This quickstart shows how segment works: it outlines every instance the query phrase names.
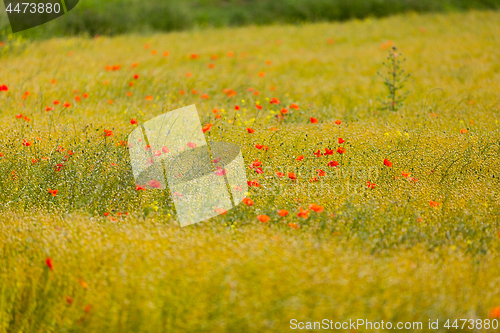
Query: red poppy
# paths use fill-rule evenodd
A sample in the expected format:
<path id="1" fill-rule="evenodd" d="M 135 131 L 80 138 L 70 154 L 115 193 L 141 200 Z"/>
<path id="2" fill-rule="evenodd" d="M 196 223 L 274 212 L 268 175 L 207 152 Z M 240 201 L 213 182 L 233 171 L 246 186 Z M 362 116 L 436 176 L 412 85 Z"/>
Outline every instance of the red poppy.
<path id="1" fill-rule="evenodd" d="M 188 142 L 190 143 L 187 143 L 187 146 L 190 148 L 195 148 L 196 146 L 196 144 L 192 142 Z"/>
<path id="2" fill-rule="evenodd" d="M 161 184 L 158 180 L 151 180 L 147 182 L 147 185 L 153 188 L 161 188 L 162 185 Z"/>
<path id="3" fill-rule="evenodd" d="M 492 308 L 489 312 L 489 317 L 493 319 L 500 319 L 500 306 L 499 306 Z"/>
<path id="4" fill-rule="evenodd" d="M 191 59 L 195 59 L 199 58 L 199 55 L 195 53 L 191 54 L 190 57 Z"/>
<path id="5" fill-rule="evenodd" d="M 256 173 L 258 174 L 262 174 L 265 172 L 261 169 L 263 168 L 258 167 L 256 168 L 255 169 Z"/>
<path id="6" fill-rule="evenodd" d="M 132 118 L 130 122 L 133 126 L 134 125 L 137 124 L 137 120 L 133 118 Z"/>
<path id="7" fill-rule="evenodd" d="M 258 149 L 262 149 L 264 146 L 265 145 L 257 144 L 254 146 Z"/>
<path id="8" fill-rule="evenodd" d="M 257 219 L 263 223 L 267 223 L 270 219 L 270 217 L 266 215 L 259 215 L 258 214 Z"/>
<path id="9" fill-rule="evenodd" d="M 223 92 L 229 97 L 233 97 L 237 95 L 237 92 L 231 89 L 226 89 L 228 88 L 224 89 L 223 88 Z"/>
<path id="10" fill-rule="evenodd" d="M 220 176 L 225 176 L 227 174 L 227 170 L 222 168 L 218 166 L 216 168 L 217 170 L 215 171 L 215 175 Z"/>
<path id="11" fill-rule="evenodd" d="M 211 97 L 207 94 L 205 93 L 201 95 L 201 98 L 205 99 L 209 99 Z"/>
<path id="12" fill-rule="evenodd" d="M 293 229 L 298 230 L 299 230 L 299 225 L 296 223 L 289 223 L 288 226 Z"/>
<path id="13" fill-rule="evenodd" d="M 52 190 L 52 189 L 49 188 L 48 190 L 49 194 L 50 194 L 54 197 L 57 195 L 58 191 L 57 189 Z"/>
<path id="14" fill-rule="evenodd" d="M 392 167 L 393 165 L 394 164 L 387 159 L 384 159 L 384 165 L 388 167 Z"/>
<path id="15" fill-rule="evenodd" d="M 256 160 L 251 164 L 250 168 L 251 167 L 252 168 L 261 166 L 262 164 L 260 161 Z M 216 161 L 218 162 L 221 160 Z"/>
<path id="16" fill-rule="evenodd" d="M 153 98 L 151 95 L 147 95 L 146 98 L 146 100 L 150 101 L 154 99 Z"/>
<path id="17" fill-rule="evenodd" d="M 284 177 L 284 173 L 280 172 L 276 172 L 277 177 L 281 178 Z"/>
<path id="18" fill-rule="evenodd" d="M 249 198 L 245 198 L 241 201 L 248 206 L 251 206 L 255 203 Z"/>
<path id="19" fill-rule="evenodd" d="M 140 185 L 136 184 L 136 190 L 138 191 L 142 190 L 146 190 L 146 188 Z"/>
<path id="20" fill-rule="evenodd" d="M 48 111 L 46 112 L 51 111 L 55 109 L 52 107 L 46 106 L 46 111 Z"/>
<path id="21" fill-rule="evenodd" d="M 279 105 L 280 103 L 280 102 L 277 98 L 273 98 L 270 100 L 270 104 L 274 104 Z"/>
<path id="22" fill-rule="evenodd" d="M 337 153 L 342 154 L 346 152 L 346 149 L 342 147 L 340 147 L 337 149 Z"/>
<path id="23" fill-rule="evenodd" d="M 324 152 L 325 157 L 327 155 L 333 155 L 334 150 L 332 149 L 325 148 L 325 154 Z"/>
<path id="24" fill-rule="evenodd" d="M 81 101 L 81 97 L 79 96 L 75 96 L 75 100 L 76 102 L 80 102 Z"/>
<path id="25" fill-rule="evenodd" d="M 469 131 L 466 129 L 461 129 L 460 132 L 461 134 L 465 134 Z"/>
<path id="26" fill-rule="evenodd" d="M 287 210 L 279 210 L 278 213 L 280 216 L 284 217 L 290 214 L 289 213 Z"/>
<path id="27" fill-rule="evenodd" d="M 297 157 L 296 160 L 298 161 L 302 161 L 304 157 L 305 156 L 301 155 Z"/>
<path id="28" fill-rule="evenodd" d="M 60 103 L 60 101 L 56 100 L 54 100 L 53 104 L 55 105 L 59 105 Z"/>
<path id="29" fill-rule="evenodd" d="M 104 129 L 104 134 L 106 137 L 113 136 L 113 132 L 110 130 Z"/>
<path id="30" fill-rule="evenodd" d="M 289 178 L 293 180 L 296 180 L 297 178 L 296 174 L 291 172 L 289 172 L 288 175 Z"/>
<path id="31" fill-rule="evenodd" d="M 28 147 L 31 146 L 32 143 L 29 141 L 25 139 L 23 139 L 23 145 Z"/>
<path id="32" fill-rule="evenodd" d="M 368 181 L 367 182 L 367 187 L 371 189 L 374 189 L 376 186 L 377 185 Z"/>
<path id="33" fill-rule="evenodd" d="M 432 201 L 432 200 L 429 202 L 431 207 L 436 207 L 440 206 L 440 203 L 438 202 Z"/>
<path id="34" fill-rule="evenodd" d="M 139 76 L 140 75 L 136 74 L 132 77 L 137 80 L 139 77 Z"/>
<path id="35" fill-rule="evenodd" d="M 336 167 L 340 164 L 336 161 L 332 161 L 328 163 L 328 166 L 331 167 Z"/>
<path id="36" fill-rule="evenodd" d="M 239 105 L 235 105 L 235 110 L 240 110 L 240 106 Z"/>
<path id="37" fill-rule="evenodd" d="M 284 115 L 287 114 L 289 110 L 285 108 L 283 108 L 279 111 Z"/>
<path id="38" fill-rule="evenodd" d="M 87 98 L 90 96 L 86 93 L 85 92 L 82 96 L 84 97 L 82 98 Z"/>
<path id="39" fill-rule="evenodd" d="M 340 125 L 342 122 L 340 120 L 336 120 L 335 123 L 335 124 Z"/>
<path id="40" fill-rule="evenodd" d="M 211 130 L 211 129 L 213 125 L 214 124 L 209 123 L 207 125 L 206 123 L 202 129 L 203 133 L 205 133 Z"/>
<path id="41" fill-rule="evenodd" d="M 320 213 L 324 211 L 324 207 L 320 206 L 316 204 L 311 204 L 310 206 L 309 204 L 309 209 L 314 211 L 315 212 Z"/>
<path id="42" fill-rule="evenodd" d="M 260 185 L 258 180 L 250 180 L 252 181 L 247 181 L 247 185 L 251 187 L 261 187 L 261 185 Z"/>
<path id="43" fill-rule="evenodd" d="M 316 124 L 318 123 L 318 119 L 317 119 L 313 117 L 311 117 L 310 120 L 311 123 Z"/>
<path id="44" fill-rule="evenodd" d="M 8 91 L 9 89 L 7 85 L 3 84 L 4 85 L 0 85 L 0 91 Z"/>
<path id="45" fill-rule="evenodd" d="M 70 108 L 71 106 L 71 104 L 67 102 L 66 102 L 62 105 L 66 108 Z"/>
<path id="46" fill-rule="evenodd" d="M 318 169 L 317 172 L 320 177 L 322 177 L 326 175 L 326 172 L 324 170 L 320 169 Z"/>
<path id="47" fill-rule="evenodd" d="M 23 118 L 23 115 L 21 114 L 17 114 L 19 115 L 14 116 L 19 119 Z"/>
<path id="48" fill-rule="evenodd" d="M 156 150 L 153 152 L 154 156 L 161 156 L 162 152 L 160 150 Z"/>
<path id="49" fill-rule="evenodd" d="M 169 153 L 169 150 L 167 146 L 163 146 L 162 149 L 163 153 Z"/>
<path id="50" fill-rule="evenodd" d="M 307 219 L 309 215 L 309 210 L 303 210 L 303 208 L 301 207 L 299 207 L 299 213 L 297 213 L 297 217 L 298 217 L 302 218 Z"/>
<path id="51" fill-rule="evenodd" d="M 290 108 L 293 109 L 298 110 L 299 108 L 300 107 L 296 104 L 295 103 L 291 103 Z"/>
<path id="52" fill-rule="evenodd" d="M 319 158 L 321 155 L 322 157 L 322 154 L 320 150 L 319 151 L 319 148 L 317 152 L 313 152 L 314 155 Z"/>
<path id="53" fill-rule="evenodd" d="M 338 143 L 340 144 L 342 144 L 346 141 L 344 139 L 340 138 L 338 138 Z"/>
<path id="54" fill-rule="evenodd" d="M 49 257 L 48 256 L 45 262 L 49 269 L 52 271 L 54 267 L 53 262 L 53 260 Z"/>
<path id="55" fill-rule="evenodd" d="M 247 128 L 248 133 L 252 134 L 253 132 L 254 134 L 255 130 L 251 128 Z"/>
<path id="56" fill-rule="evenodd" d="M 196 89 L 192 89 L 191 92 L 193 95 L 197 94 L 197 90 Z"/>
<path id="57" fill-rule="evenodd" d="M 215 66 L 215 64 L 211 63 L 208 65 L 208 68 L 213 69 Z"/>

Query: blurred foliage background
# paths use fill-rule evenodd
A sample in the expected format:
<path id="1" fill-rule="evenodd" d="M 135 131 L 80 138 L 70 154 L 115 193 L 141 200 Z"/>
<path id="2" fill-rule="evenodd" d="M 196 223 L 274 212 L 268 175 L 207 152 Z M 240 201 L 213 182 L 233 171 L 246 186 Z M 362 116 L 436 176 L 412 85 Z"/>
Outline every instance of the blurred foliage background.
<path id="1" fill-rule="evenodd" d="M 209 27 L 259 25 L 279 23 L 298 24 L 306 22 L 331 21 L 341 21 L 355 18 L 380 17 L 405 12 L 441 12 L 460 11 L 472 9 L 500 9 L 500 0 L 282 0 L 278 1 L 272 0 L 151 0 L 147 1 L 133 0 L 80 0 L 79 6 L 63 17 L 43 25 L 39 28 L 21 32 L 24 37 L 44 37 L 75 35 L 113 35 L 131 32 L 144 33 L 155 31 L 174 31 Z M 0 29 L 5 33 L 10 30 L 3 2 L 0 5 Z"/>

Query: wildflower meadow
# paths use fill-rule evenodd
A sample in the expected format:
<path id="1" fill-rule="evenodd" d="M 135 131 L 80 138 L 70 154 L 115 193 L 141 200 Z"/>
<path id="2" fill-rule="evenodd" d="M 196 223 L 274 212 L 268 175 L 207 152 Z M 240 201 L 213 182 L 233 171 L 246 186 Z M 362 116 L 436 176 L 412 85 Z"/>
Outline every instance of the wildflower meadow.
<path id="1" fill-rule="evenodd" d="M 0 34 L 0 328 L 0 332 L 289 332 L 292 318 L 300 322 L 364 320 L 394 322 L 423 322 L 422 331 L 430 331 L 427 322 L 439 320 L 439 331 L 494 332 L 492 323 L 500 318 L 500 13 L 492 10 L 442 14 L 405 14 L 377 19 L 355 19 L 345 22 L 196 29 L 180 32 L 26 40 L 16 35 Z M 128 150 L 128 135 L 140 124 L 164 113 L 195 103 L 207 141 L 223 141 L 239 145 L 244 156 L 249 193 L 239 206 L 210 220 L 181 228 L 177 222 L 171 193 L 134 183 Z M 474 326 L 444 327 L 461 318 L 474 321 Z"/>

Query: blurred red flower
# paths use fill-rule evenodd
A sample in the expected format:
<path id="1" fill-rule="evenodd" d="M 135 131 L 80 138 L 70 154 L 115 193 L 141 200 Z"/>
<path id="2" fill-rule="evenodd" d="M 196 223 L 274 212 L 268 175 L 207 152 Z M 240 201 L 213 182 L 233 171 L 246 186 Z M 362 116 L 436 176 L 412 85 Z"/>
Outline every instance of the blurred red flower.
<path id="1" fill-rule="evenodd" d="M 157 180 L 151 180 L 147 182 L 147 185 L 153 188 L 161 188 L 161 183 Z"/>
<path id="2" fill-rule="evenodd" d="M 336 167 L 340 164 L 336 161 L 332 161 L 328 163 L 328 166 L 331 167 Z"/>
<path id="3" fill-rule="evenodd" d="M 314 211 L 315 212 L 320 213 L 324 211 L 324 207 L 320 206 L 316 204 L 311 204 L 310 206 L 309 204 L 309 209 Z"/>
<path id="4" fill-rule="evenodd" d="M 241 201 L 248 206 L 251 206 L 255 203 L 249 198 L 245 198 Z"/>
<path id="5" fill-rule="evenodd" d="M 309 210 L 303 210 L 303 208 L 301 207 L 299 207 L 299 213 L 297 213 L 297 217 L 298 217 L 302 218 L 307 219 L 309 215 Z"/>
<path id="6" fill-rule="evenodd" d="M 48 256 L 45 262 L 47 266 L 48 266 L 51 271 L 52 271 L 54 266 L 53 264 L 53 260 L 49 257 Z"/>
<path id="7" fill-rule="evenodd" d="M 211 129 L 213 125 L 214 124 L 208 123 L 207 124 L 206 123 L 202 129 L 203 133 L 205 133 L 211 130 Z"/>
<path id="8" fill-rule="evenodd" d="M 290 213 L 286 210 L 279 210 L 278 213 L 280 216 L 284 217 L 288 215 Z"/>
<path id="9" fill-rule="evenodd" d="M 266 215 L 259 215 L 258 214 L 257 219 L 263 223 L 267 223 L 270 219 L 270 217 Z"/>

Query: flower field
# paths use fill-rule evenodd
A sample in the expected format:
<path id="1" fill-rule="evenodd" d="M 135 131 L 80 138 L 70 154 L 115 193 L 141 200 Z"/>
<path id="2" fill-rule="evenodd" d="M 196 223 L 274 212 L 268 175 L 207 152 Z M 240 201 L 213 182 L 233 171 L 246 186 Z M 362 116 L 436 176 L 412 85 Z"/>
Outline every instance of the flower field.
<path id="1" fill-rule="evenodd" d="M 309 321 L 331 320 L 422 321 L 426 330 L 428 320 L 500 319 L 500 47 L 500 12 L 474 12 L 448 14 L 408 14 L 381 19 L 352 20 L 347 22 L 196 30 L 176 33 L 87 38 L 69 38 L 27 42 L 15 36 L 0 35 L 0 231 L 0 332 L 282 332 L 290 329 L 290 320 Z M 207 141 L 235 142 L 243 151 L 249 188 L 248 197 L 236 208 L 210 220 L 182 228 L 177 223 L 170 193 L 135 184 L 127 146 L 128 134 L 140 124 L 166 112 L 196 103 Z M 404 87 L 410 93 L 397 112 L 383 107 L 388 92 L 381 77 L 389 53 L 400 61 L 406 73 L 412 73 Z"/>

